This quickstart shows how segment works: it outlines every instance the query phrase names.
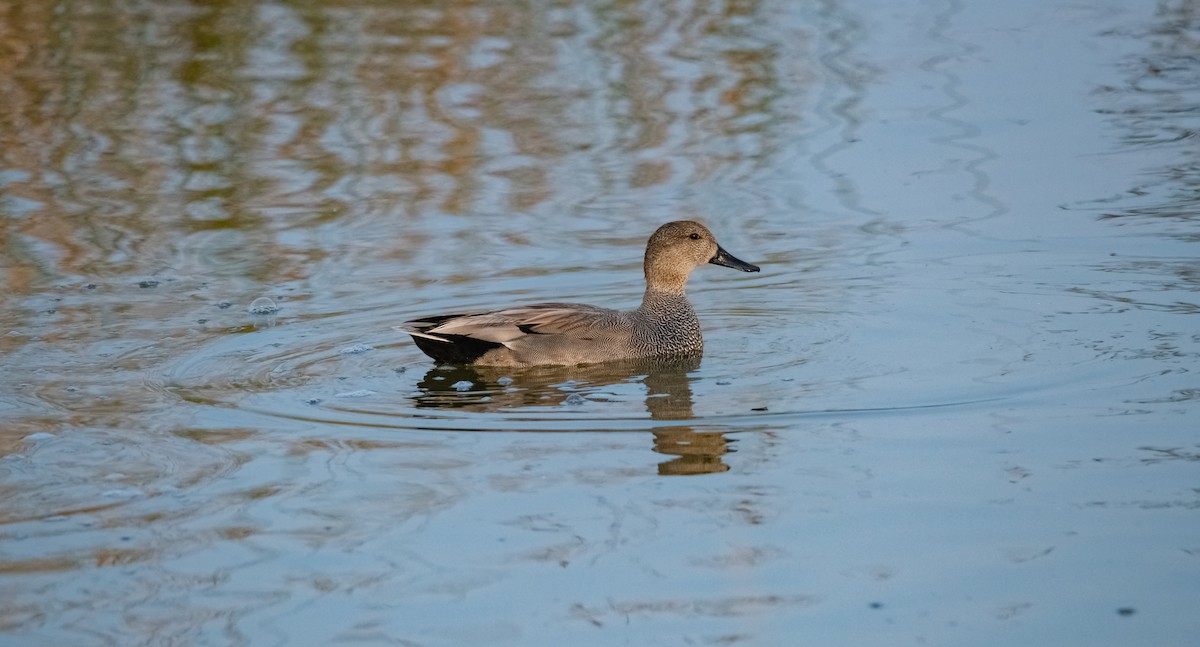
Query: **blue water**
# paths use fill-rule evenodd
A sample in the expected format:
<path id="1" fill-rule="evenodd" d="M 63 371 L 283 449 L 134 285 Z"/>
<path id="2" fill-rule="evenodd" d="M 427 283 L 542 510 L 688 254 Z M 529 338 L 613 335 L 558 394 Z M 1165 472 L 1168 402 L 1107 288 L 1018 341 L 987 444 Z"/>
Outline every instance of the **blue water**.
<path id="1" fill-rule="evenodd" d="M 307 4 L 0 4 L 0 487 L 0 645 L 791 645 L 1193 645 L 1200 626 L 1199 382 L 1200 12 L 1193 1 L 745 3 Z M 642 294 L 641 250 L 656 225 L 681 216 L 705 221 L 728 251 L 763 268 L 759 275 L 702 267 L 689 285 L 707 340 L 702 363 L 671 367 L 598 366 L 513 372 L 437 366 L 390 326 L 416 316 L 550 300 L 633 308 Z"/>

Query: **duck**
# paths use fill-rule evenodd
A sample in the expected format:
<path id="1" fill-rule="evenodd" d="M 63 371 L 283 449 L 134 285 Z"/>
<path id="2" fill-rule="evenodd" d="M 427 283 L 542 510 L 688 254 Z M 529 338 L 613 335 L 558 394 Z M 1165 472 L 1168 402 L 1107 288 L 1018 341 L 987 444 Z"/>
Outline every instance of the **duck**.
<path id="1" fill-rule="evenodd" d="M 708 263 L 747 272 L 759 272 L 759 266 L 740 260 L 724 249 L 706 226 L 692 220 L 678 220 L 661 225 L 648 239 L 643 264 L 646 286 L 640 306 L 632 310 L 619 310 L 583 304 L 554 302 L 521 305 L 495 310 L 434 315 L 407 321 L 393 329 L 409 334 L 418 348 L 439 363 L 491 367 L 574 366 L 619 361 L 696 357 L 703 354 L 704 344 L 698 317 L 686 297 L 686 286 L 692 271 Z"/>

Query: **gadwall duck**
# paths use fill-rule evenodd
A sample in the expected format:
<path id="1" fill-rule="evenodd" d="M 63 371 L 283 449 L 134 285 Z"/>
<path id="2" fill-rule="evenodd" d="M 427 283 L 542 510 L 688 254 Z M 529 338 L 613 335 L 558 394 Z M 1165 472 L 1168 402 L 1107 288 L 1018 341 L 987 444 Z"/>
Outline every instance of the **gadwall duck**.
<path id="1" fill-rule="evenodd" d="M 737 259 L 721 247 L 707 227 L 692 221 L 674 221 L 661 226 L 648 240 L 644 262 L 646 290 L 640 307 L 628 312 L 588 305 L 564 303 L 542 303 L 490 311 L 429 316 L 409 321 L 394 329 L 408 333 L 423 352 L 439 362 L 483 366 L 516 367 L 589 364 L 619 360 L 632 360 L 700 355 L 704 348 L 698 318 L 685 296 L 686 283 L 693 269 L 709 263 L 749 272 L 759 272 L 759 267 Z"/>

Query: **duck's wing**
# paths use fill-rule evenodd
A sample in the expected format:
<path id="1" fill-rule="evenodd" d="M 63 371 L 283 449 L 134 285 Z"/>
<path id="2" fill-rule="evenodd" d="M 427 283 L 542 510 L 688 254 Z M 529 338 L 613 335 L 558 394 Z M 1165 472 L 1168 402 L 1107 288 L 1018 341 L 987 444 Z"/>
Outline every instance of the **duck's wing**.
<path id="1" fill-rule="evenodd" d="M 458 336 L 511 347 L 514 342 L 531 335 L 558 335 L 581 336 L 593 328 L 619 326 L 624 320 L 622 312 L 590 305 L 563 303 L 544 303 L 479 313 L 464 313 L 427 317 L 406 322 L 395 328 L 411 335 L 442 342 L 453 342 Z"/>

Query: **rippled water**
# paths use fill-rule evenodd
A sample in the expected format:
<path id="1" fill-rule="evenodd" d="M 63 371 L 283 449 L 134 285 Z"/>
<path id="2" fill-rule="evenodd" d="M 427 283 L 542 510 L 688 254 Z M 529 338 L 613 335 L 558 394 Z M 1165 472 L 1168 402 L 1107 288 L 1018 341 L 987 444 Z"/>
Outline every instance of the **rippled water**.
<path id="1" fill-rule="evenodd" d="M 186 3 L 0 2 L 0 645 L 916 644 L 1194 645 L 1200 589 L 1200 220 L 1200 6 L 1194 0 L 994 3 L 854 2 Z M 514 371 L 437 367 L 391 326 L 414 316 L 552 299 L 632 308 L 641 296 L 641 248 L 657 224 L 680 216 L 704 220 L 730 252 L 763 268 L 759 275 L 702 267 L 690 284 L 708 344 L 702 363 Z M 279 309 L 249 311 L 263 297 Z"/>

